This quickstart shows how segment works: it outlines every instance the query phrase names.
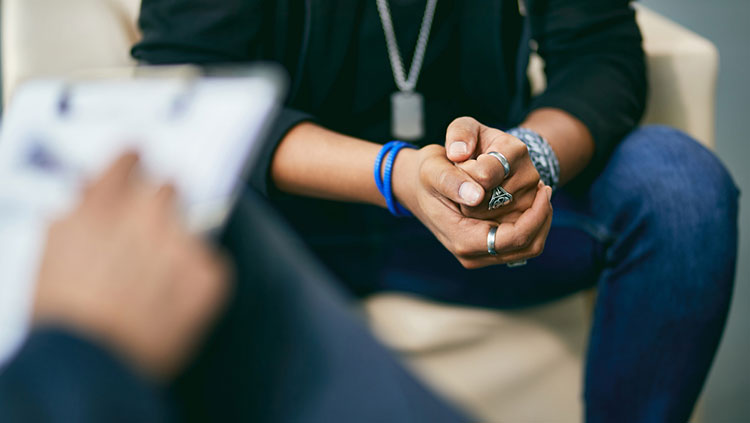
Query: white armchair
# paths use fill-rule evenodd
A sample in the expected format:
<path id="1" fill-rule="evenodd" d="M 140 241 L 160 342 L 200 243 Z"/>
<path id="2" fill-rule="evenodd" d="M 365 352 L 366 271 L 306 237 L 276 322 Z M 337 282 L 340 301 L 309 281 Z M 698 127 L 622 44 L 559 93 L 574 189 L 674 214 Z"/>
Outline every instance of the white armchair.
<path id="1" fill-rule="evenodd" d="M 436 388 L 483 419 L 490 421 L 536 421 L 573 422 L 582 420 L 582 362 L 590 321 L 590 301 L 582 293 L 546 306 L 511 312 L 500 312 L 439 304 L 414 297 L 394 293 L 377 295 L 365 301 L 364 307 L 375 331 L 383 341 L 402 354 L 410 365 Z M 4 0 L 2 4 L 3 84 L 6 104 L 19 83 L 32 78 L 75 74 L 93 69 L 133 67 L 128 48 L 140 37 L 135 23 L 140 0 Z M 671 125 L 683 130 L 710 146 L 714 144 L 714 108 L 718 55 L 713 45 L 699 36 L 642 7 L 638 7 L 638 20 L 644 34 L 651 84 L 651 93 L 645 122 Z M 543 89 L 544 83 L 539 62 L 533 60 L 530 72 L 536 90 Z"/>

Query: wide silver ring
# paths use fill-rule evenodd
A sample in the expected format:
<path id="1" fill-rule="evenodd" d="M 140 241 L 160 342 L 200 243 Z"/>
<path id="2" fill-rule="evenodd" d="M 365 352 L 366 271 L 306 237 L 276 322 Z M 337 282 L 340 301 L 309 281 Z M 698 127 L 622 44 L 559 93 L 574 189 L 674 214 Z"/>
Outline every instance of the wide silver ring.
<path id="1" fill-rule="evenodd" d="M 497 186 L 493 191 L 489 203 L 489 210 L 494 210 L 501 207 L 505 206 L 513 201 L 513 196 L 501 186 Z"/>
<path id="2" fill-rule="evenodd" d="M 507 267 L 511 268 L 524 266 L 527 264 L 527 260 L 522 260 L 518 261 L 512 262 L 507 263 Z"/>
<path id="3" fill-rule="evenodd" d="M 497 251 L 495 249 L 495 243 L 496 235 L 498 228 L 497 226 L 492 226 L 489 231 L 488 233 L 487 240 L 487 249 L 488 253 L 492 256 L 496 256 L 497 255 Z"/>
<path id="4" fill-rule="evenodd" d="M 511 171 L 510 163 L 509 162 L 506 157 L 502 154 L 497 152 L 492 151 L 487 153 L 489 155 L 494 157 L 499 160 L 503 167 L 504 171 L 504 177 L 507 178 Z"/>

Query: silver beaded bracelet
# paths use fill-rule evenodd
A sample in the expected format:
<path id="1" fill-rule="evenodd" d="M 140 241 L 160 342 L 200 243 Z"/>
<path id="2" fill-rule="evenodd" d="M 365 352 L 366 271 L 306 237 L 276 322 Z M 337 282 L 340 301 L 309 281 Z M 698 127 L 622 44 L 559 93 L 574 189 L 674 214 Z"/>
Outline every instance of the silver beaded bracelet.
<path id="1" fill-rule="evenodd" d="M 554 190 L 556 189 L 559 183 L 559 175 L 560 173 L 559 162 L 556 155 L 547 141 L 539 134 L 529 129 L 520 127 L 516 127 L 505 132 L 521 140 L 527 146 L 531 160 L 538 172 L 542 181 Z"/>

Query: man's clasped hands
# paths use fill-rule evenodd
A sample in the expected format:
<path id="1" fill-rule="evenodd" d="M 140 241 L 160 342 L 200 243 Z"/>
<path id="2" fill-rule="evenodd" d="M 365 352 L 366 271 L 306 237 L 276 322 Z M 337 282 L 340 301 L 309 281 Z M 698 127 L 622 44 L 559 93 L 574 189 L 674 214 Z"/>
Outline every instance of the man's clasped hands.
<path id="1" fill-rule="evenodd" d="M 552 222 L 551 188 L 543 184 L 530 158 L 526 145 L 518 139 L 497 129 L 488 127 L 468 116 L 453 121 L 447 129 L 445 147 L 433 144 L 417 150 L 402 150 L 396 159 L 393 170 L 393 192 L 397 199 L 413 213 L 466 268 L 477 268 L 496 264 L 511 263 L 538 256 L 542 252 Z M 505 206 L 490 210 L 489 203 L 493 189 L 500 185 L 513 196 L 513 200 Z M 488 234 L 493 226 L 498 228 L 495 237 L 495 256 L 488 253 Z M 490 152 L 498 152 L 505 156 L 510 166 L 510 172 L 506 178 L 503 164 Z"/>

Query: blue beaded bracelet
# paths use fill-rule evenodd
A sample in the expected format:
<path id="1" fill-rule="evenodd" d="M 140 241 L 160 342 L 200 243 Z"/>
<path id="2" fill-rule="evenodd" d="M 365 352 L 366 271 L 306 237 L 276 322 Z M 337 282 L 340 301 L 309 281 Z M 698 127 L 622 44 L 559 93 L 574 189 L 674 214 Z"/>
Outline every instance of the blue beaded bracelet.
<path id="1" fill-rule="evenodd" d="M 396 201 L 393 195 L 392 188 L 392 172 L 393 164 L 398 153 L 405 148 L 411 148 L 416 149 L 417 147 L 409 143 L 398 141 L 391 141 L 383 146 L 375 160 L 374 171 L 374 177 L 376 185 L 380 192 L 385 198 L 387 207 L 392 214 L 398 217 L 412 216 L 411 212 Z M 385 165 L 382 164 L 385 159 Z"/>

